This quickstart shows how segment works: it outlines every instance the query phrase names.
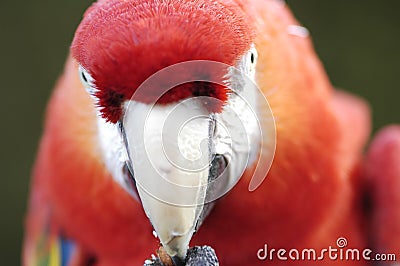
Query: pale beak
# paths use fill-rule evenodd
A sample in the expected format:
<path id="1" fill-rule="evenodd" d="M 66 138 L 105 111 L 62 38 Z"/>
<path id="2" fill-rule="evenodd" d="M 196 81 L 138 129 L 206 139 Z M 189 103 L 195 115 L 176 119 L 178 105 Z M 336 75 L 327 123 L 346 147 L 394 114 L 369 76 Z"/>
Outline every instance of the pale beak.
<path id="1" fill-rule="evenodd" d="M 210 134 L 211 128 L 210 115 L 199 99 L 189 99 L 176 104 L 150 106 L 139 102 L 131 101 L 126 106 L 122 129 L 129 160 L 134 173 L 137 188 L 143 207 L 153 226 L 156 233 L 169 256 L 184 259 L 197 223 L 204 209 L 213 150 Z"/>

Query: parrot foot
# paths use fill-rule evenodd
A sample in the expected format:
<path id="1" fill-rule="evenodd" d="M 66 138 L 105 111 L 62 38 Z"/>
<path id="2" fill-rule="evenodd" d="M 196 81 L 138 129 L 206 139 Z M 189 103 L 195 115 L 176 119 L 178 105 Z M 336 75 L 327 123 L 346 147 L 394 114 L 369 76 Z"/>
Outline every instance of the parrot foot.
<path id="1" fill-rule="evenodd" d="M 175 260 L 174 260 L 168 256 L 168 258 L 164 257 L 167 255 L 163 252 L 161 248 L 157 251 L 158 257 L 153 256 L 152 260 L 146 260 L 143 266 L 203 266 L 219 266 L 219 262 L 214 249 L 208 246 L 195 246 L 188 250 L 186 259 L 184 263 L 180 263 L 180 265 L 176 265 Z"/>
<path id="2" fill-rule="evenodd" d="M 186 266 L 219 266 L 219 264 L 218 259 L 214 250 L 214 249 L 209 246 L 196 246 L 194 247 L 189 249 L 188 252 L 186 260 Z"/>

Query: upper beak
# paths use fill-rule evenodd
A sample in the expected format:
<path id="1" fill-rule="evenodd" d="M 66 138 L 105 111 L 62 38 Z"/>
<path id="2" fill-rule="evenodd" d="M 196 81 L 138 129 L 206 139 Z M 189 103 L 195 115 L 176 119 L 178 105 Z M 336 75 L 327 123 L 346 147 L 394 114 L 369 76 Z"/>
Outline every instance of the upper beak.
<path id="1" fill-rule="evenodd" d="M 177 257 L 184 259 L 197 223 L 206 203 L 206 197 L 213 147 L 210 134 L 210 115 L 201 102 L 195 99 L 189 99 L 178 104 L 160 105 L 153 106 L 133 101 L 128 102 L 122 124 L 126 148 L 136 181 L 137 188 L 143 207 L 167 253 L 172 257 Z"/>

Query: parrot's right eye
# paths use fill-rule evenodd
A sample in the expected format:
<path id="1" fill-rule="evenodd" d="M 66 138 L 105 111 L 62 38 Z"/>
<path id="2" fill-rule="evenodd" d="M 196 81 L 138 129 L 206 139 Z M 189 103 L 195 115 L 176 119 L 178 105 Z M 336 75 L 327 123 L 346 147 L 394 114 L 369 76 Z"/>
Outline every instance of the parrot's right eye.
<path id="1" fill-rule="evenodd" d="M 84 83 L 87 83 L 88 81 L 86 76 L 84 72 L 82 70 L 81 75 L 81 77 Z"/>
<path id="2" fill-rule="evenodd" d="M 79 66 L 79 73 L 80 79 L 83 85 L 89 94 L 93 96 L 96 90 L 95 91 L 94 84 L 94 80 L 88 72 L 89 71 L 85 70 L 82 66 Z"/>
<path id="3" fill-rule="evenodd" d="M 79 73 L 82 84 L 86 87 L 90 87 L 93 86 L 93 79 L 86 69 L 85 69 L 81 66 L 79 66 Z"/>

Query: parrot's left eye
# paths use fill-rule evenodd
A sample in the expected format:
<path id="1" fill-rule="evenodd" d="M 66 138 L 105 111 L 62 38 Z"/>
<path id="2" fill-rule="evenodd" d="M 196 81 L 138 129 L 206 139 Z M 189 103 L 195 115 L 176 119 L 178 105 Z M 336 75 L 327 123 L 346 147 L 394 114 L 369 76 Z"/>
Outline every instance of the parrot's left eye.
<path id="1" fill-rule="evenodd" d="M 251 52 L 250 59 L 251 64 L 254 64 L 255 62 L 255 55 L 256 54 L 252 53 Z"/>
<path id="2" fill-rule="evenodd" d="M 257 61 L 258 55 L 257 51 L 254 46 L 250 49 L 249 53 L 248 57 L 249 57 L 248 61 L 249 61 L 250 68 L 255 68 L 256 63 Z"/>
<path id="3" fill-rule="evenodd" d="M 258 55 L 257 51 L 253 45 L 250 50 L 248 52 L 244 59 L 244 69 L 245 69 L 247 74 L 251 77 L 254 77 L 256 70 L 256 65 L 258 57 Z"/>

